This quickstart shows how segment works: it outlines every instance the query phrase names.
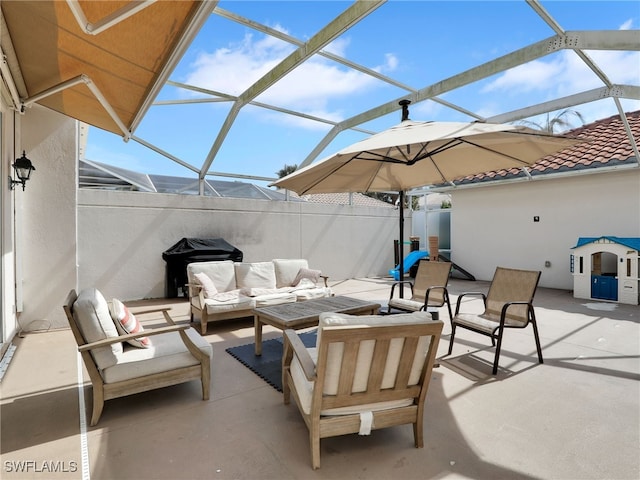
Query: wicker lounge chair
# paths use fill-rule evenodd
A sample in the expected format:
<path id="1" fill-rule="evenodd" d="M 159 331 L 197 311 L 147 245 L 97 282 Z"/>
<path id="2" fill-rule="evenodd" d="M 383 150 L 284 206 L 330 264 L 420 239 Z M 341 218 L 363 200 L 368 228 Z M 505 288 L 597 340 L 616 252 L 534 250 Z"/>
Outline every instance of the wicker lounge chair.
<path id="1" fill-rule="evenodd" d="M 508 328 L 525 328 L 530 322 L 533 328 L 539 363 L 543 363 L 541 348 L 533 304 L 533 300 L 541 272 L 497 267 L 487 295 L 476 292 L 463 293 L 458 297 L 452 325 L 448 354 L 451 355 L 457 326 L 491 337 L 492 343 L 496 348 L 492 374 L 496 375 L 497 371 L 504 330 Z M 485 307 L 483 314 L 473 314 L 460 312 L 462 298 L 469 295 L 477 295 L 482 297 Z"/>

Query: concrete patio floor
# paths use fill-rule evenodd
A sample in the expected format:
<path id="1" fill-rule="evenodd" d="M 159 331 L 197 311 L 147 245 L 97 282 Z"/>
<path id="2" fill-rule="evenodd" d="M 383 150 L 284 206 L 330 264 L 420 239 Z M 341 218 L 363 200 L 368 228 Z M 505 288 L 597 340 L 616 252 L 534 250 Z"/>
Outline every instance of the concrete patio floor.
<path id="1" fill-rule="evenodd" d="M 199 383 L 194 382 L 108 401 L 98 425 L 82 431 L 79 398 L 90 408 L 92 390 L 84 372 L 84 384 L 78 385 L 78 374 L 83 375 L 70 330 L 28 334 L 13 341 L 17 348 L 1 384 L 1 478 L 6 479 L 94 478 L 99 479 L 433 479 L 639 479 L 640 475 L 640 307 L 572 298 L 572 292 L 539 288 L 535 300 L 545 364 L 537 364 L 532 329 L 506 331 L 498 375 L 490 375 L 493 352 L 488 338 L 462 330 L 457 335 L 452 357 L 446 357 L 450 330 L 444 308 L 439 312 L 446 325 L 439 349 L 440 367 L 434 370 L 426 403 L 424 449 L 414 449 L 412 428 L 406 425 L 373 432 L 370 436 L 351 435 L 321 440 L 321 469 L 311 470 L 307 430 L 295 405 L 283 406 L 282 395 L 225 352 L 227 347 L 254 342 L 251 319 L 210 324 L 206 337 L 213 347 L 211 400 L 202 402 Z M 354 279 L 333 284 L 334 293 L 387 303 L 391 279 Z M 452 279 L 449 286 L 453 302 L 464 291 L 487 291 L 488 283 Z M 182 299 L 143 302 L 172 305 L 175 320 L 188 322 L 188 304 Z M 480 300 L 465 301 L 465 308 L 480 309 Z M 280 332 L 267 326 L 264 338 L 280 336 Z M 156 325 L 160 319 L 152 319 L 144 325 Z"/>

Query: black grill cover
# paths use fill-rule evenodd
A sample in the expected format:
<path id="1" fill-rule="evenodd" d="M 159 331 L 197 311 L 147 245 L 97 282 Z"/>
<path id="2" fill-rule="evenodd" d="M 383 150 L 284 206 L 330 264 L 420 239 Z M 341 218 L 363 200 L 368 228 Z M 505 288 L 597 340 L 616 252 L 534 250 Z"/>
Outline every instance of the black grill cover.
<path id="1" fill-rule="evenodd" d="M 243 259 L 243 253 L 238 249 L 221 238 L 199 239 L 201 238 L 182 238 L 181 240 L 161 254 L 166 263 L 166 298 L 173 298 L 178 297 L 180 292 L 184 297 L 186 292 L 184 287 L 187 282 L 187 277 L 186 268 L 189 263 L 207 261 L 218 261 L 231 260 L 240 263 Z"/>

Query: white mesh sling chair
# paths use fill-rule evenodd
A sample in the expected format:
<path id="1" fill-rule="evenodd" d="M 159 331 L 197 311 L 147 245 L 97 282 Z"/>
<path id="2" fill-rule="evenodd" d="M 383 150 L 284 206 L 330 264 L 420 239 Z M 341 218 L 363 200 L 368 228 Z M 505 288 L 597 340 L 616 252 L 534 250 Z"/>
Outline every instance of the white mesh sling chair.
<path id="1" fill-rule="evenodd" d="M 320 316 L 316 348 L 306 348 L 294 330 L 286 330 L 284 334 L 283 377 L 284 404 L 288 404 L 292 394 L 309 431 L 312 466 L 315 470 L 320 467 L 320 438 L 354 433 L 369 434 L 372 429 L 379 429 L 404 424 L 412 424 L 416 449 L 423 447 L 424 405 L 443 323 L 431 320 L 431 316 L 425 312 L 384 316 L 353 316 L 326 312 Z"/>
<path id="2" fill-rule="evenodd" d="M 461 294 L 457 300 L 455 312 L 453 319 L 448 354 L 451 355 L 457 326 L 489 337 L 496 348 L 492 373 L 497 374 L 499 358 L 503 339 L 504 330 L 508 328 L 524 328 L 531 324 L 533 329 L 539 363 L 543 363 L 543 360 L 533 301 L 541 272 L 497 267 L 487 295 L 477 292 L 469 292 Z M 485 308 L 483 313 L 479 314 L 461 312 L 461 303 L 464 297 L 471 295 L 481 296 L 484 302 Z"/>

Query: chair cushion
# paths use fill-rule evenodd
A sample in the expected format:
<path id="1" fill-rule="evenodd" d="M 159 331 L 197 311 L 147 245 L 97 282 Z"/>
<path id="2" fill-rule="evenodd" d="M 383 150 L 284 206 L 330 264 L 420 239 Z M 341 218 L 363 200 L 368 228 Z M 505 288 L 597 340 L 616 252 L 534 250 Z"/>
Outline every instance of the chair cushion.
<path id="1" fill-rule="evenodd" d="M 290 371 L 300 403 L 300 406 L 305 413 L 309 414 L 311 410 L 312 396 L 314 383 L 307 380 L 298 359 L 294 356 L 290 367 Z M 321 416 L 355 414 L 364 411 L 377 411 L 406 406 L 413 404 L 413 398 L 365 404 L 346 407 L 342 407 L 327 409 L 321 411 Z M 308 348 L 310 355 L 316 364 L 317 358 L 317 348 Z"/>
<path id="2" fill-rule="evenodd" d="M 276 284 L 277 288 L 288 287 L 295 285 L 294 281 L 301 269 L 308 269 L 308 261 L 305 259 L 275 259 L 271 262 L 273 263 L 276 277 Z"/>
<path id="3" fill-rule="evenodd" d="M 215 285 L 211 279 L 206 273 L 202 272 L 198 272 L 193 275 L 197 281 L 201 286 L 204 292 L 204 298 L 211 298 L 218 293 L 218 291 Z"/>
<path id="4" fill-rule="evenodd" d="M 255 262 L 253 263 L 236 263 L 235 266 L 236 284 L 238 289 L 249 288 L 257 288 L 276 289 L 276 279 L 274 265 L 272 262 Z"/>
<path id="5" fill-rule="evenodd" d="M 320 343 L 323 328 L 339 326 L 345 327 L 366 326 L 401 325 L 420 323 L 425 323 L 431 320 L 431 314 L 427 312 L 415 312 L 403 314 L 389 315 L 352 315 L 330 312 L 324 312 L 319 315 L 319 321 L 316 345 L 317 347 Z"/>
<path id="6" fill-rule="evenodd" d="M 118 363 L 103 370 L 102 374 L 106 383 L 110 383 L 147 376 L 153 374 L 167 371 L 182 367 L 197 365 L 199 362 L 188 350 L 177 331 L 165 334 L 155 335 L 151 347 L 146 349 L 141 349 L 130 347 L 126 347 L 118 359 Z M 194 344 L 204 353 L 211 358 L 212 354 L 212 346 L 196 330 L 190 328 L 185 331 Z"/>
<path id="7" fill-rule="evenodd" d="M 431 314 L 424 312 L 418 312 L 394 315 L 371 315 L 359 316 L 327 312 L 320 315 L 317 339 L 317 348 L 322 340 L 322 331 L 328 329 L 380 326 L 401 325 L 424 323 L 431 321 Z M 352 391 L 359 392 L 366 390 L 375 343 L 372 339 L 361 342 L 356 361 L 357 365 L 354 377 Z M 333 395 L 337 393 L 341 363 L 344 347 L 343 343 L 334 343 L 329 346 L 329 350 L 326 369 L 324 391 L 325 395 Z M 382 388 L 393 388 L 396 370 L 400 357 L 403 345 L 403 338 L 391 339 L 390 346 L 382 382 Z M 423 336 L 419 341 L 409 378 L 409 385 L 418 384 L 430 342 L 430 336 Z"/>
<path id="8" fill-rule="evenodd" d="M 424 306 L 424 302 L 421 302 L 414 300 L 402 298 L 393 298 L 388 301 L 388 305 L 393 308 L 396 308 L 401 310 L 410 311 L 419 311 Z"/>
<path id="9" fill-rule="evenodd" d="M 115 298 L 111 301 L 110 312 L 117 329 L 120 334 L 137 333 L 144 331 L 142 326 L 135 316 L 122 302 Z M 135 347 L 142 348 L 148 348 L 151 344 L 150 338 L 146 337 L 140 337 L 136 339 L 127 340 L 127 343 Z"/>
<path id="10" fill-rule="evenodd" d="M 81 291 L 78 296 L 73 306 L 73 316 L 85 340 L 90 343 L 105 339 L 119 336 L 117 329 L 110 313 L 108 304 L 101 292 L 94 288 L 89 288 Z M 109 346 L 103 347 L 92 350 L 91 353 L 99 369 L 103 369 L 116 364 L 118 356 L 122 354 L 123 350 L 122 343 L 116 343 Z"/>
<path id="11" fill-rule="evenodd" d="M 467 326 L 486 333 L 490 334 L 499 327 L 500 321 L 500 316 L 489 315 L 483 314 L 483 315 L 459 313 L 453 320 L 454 323 L 458 325 Z M 505 317 L 505 325 L 515 327 L 522 327 L 525 323 Z"/>
<path id="12" fill-rule="evenodd" d="M 187 265 L 187 273 L 189 283 L 197 283 L 194 273 L 205 273 L 213 282 L 218 292 L 226 292 L 236 289 L 234 261 L 226 260 L 224 261 L 194 262 Z"/>

